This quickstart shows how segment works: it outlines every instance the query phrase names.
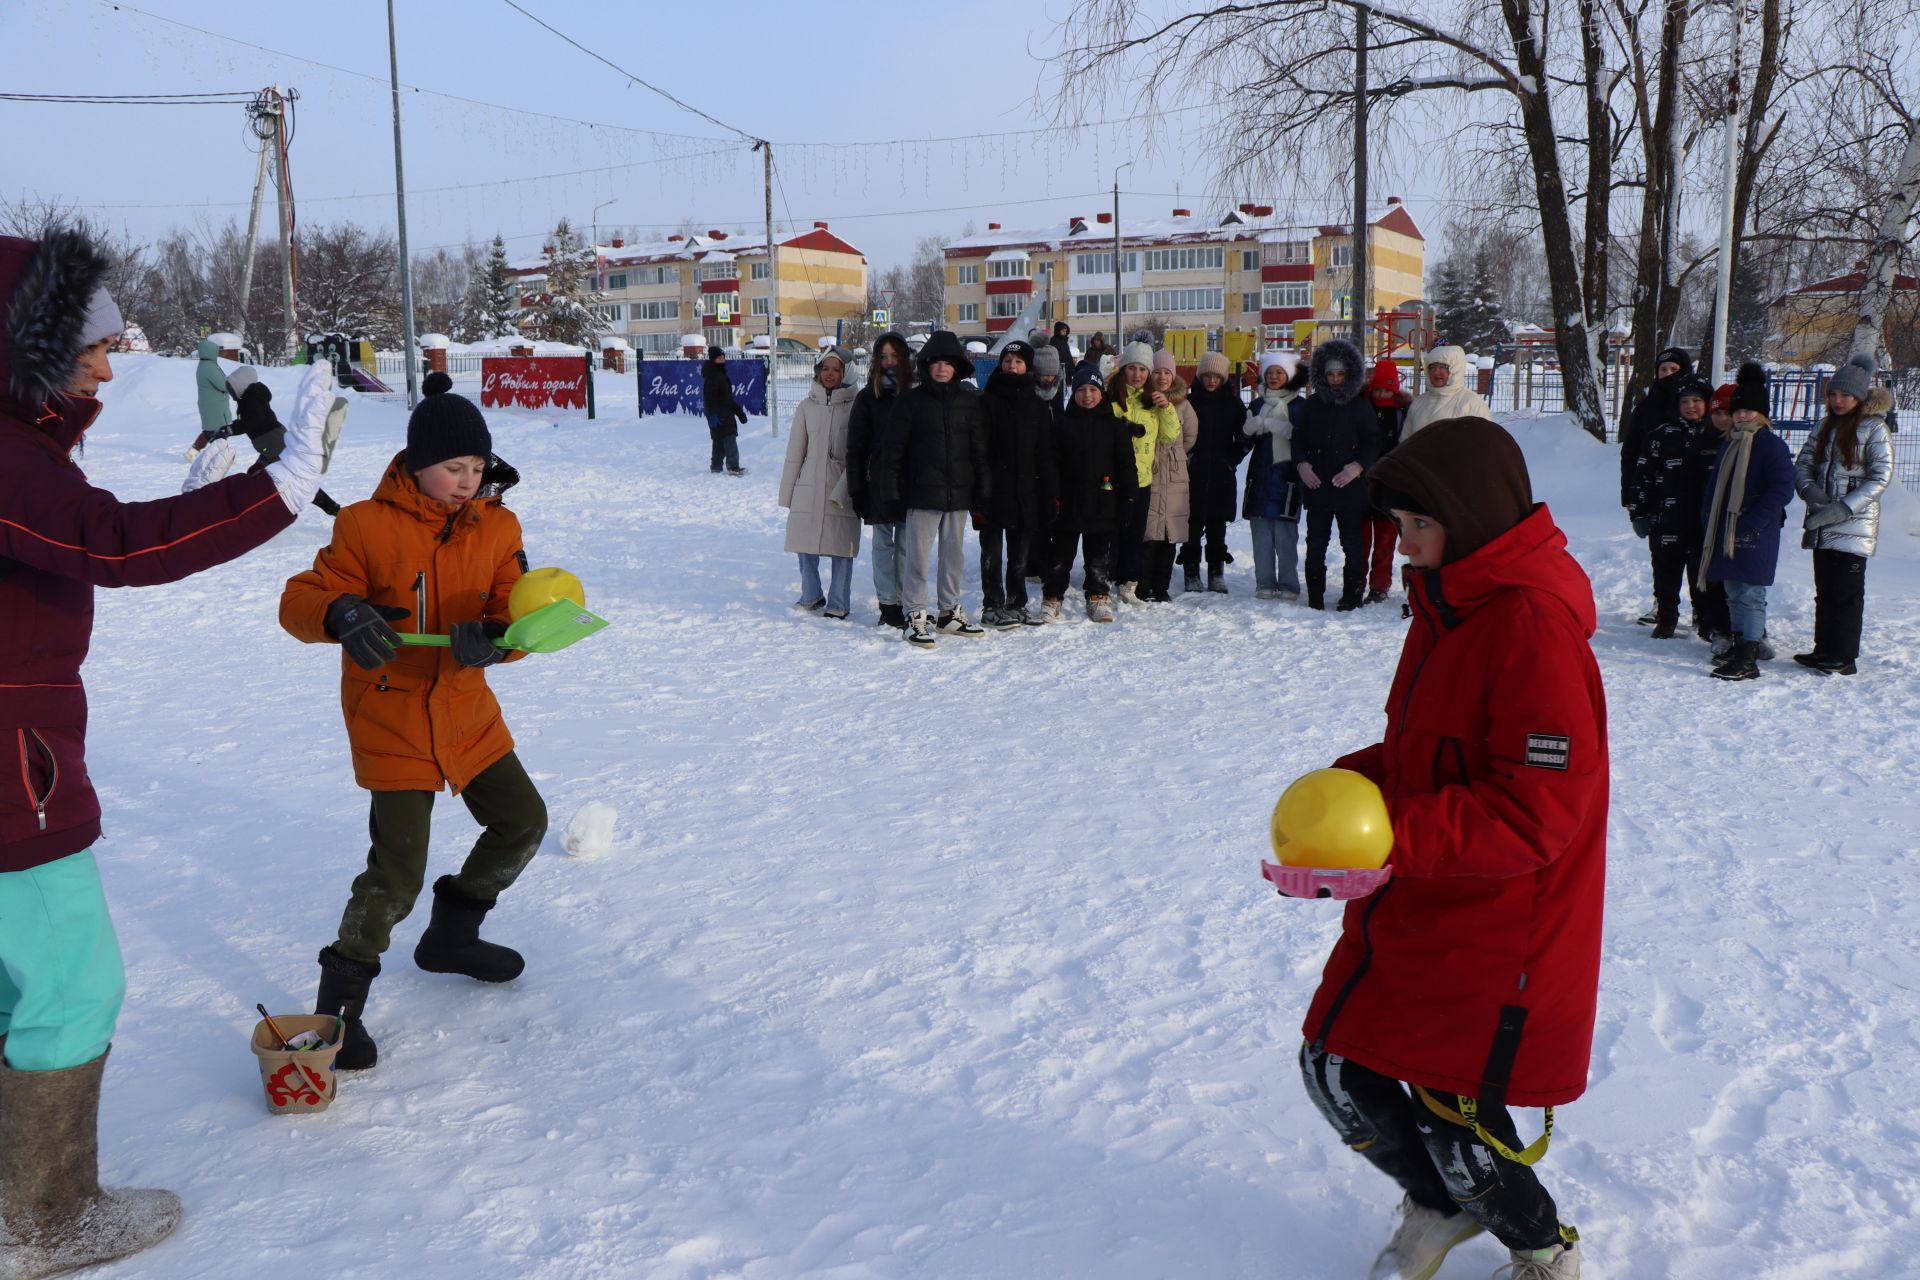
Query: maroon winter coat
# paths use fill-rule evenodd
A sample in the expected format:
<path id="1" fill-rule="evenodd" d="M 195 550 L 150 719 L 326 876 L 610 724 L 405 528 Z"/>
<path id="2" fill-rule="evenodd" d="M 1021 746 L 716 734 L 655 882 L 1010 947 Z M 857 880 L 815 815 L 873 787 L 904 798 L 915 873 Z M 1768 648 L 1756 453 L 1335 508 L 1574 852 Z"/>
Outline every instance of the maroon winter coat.
<path id="1" fill-rule="evenodd" d="M 138 586 L 172 581 L 236 557 L 287 527 L 294 518 L 265 471 L 230 478 L 187 495 L 129 504 L 90 484 L 70 454 L 101 408 L 98 400 L 47 393 L 69 377 L 88 300 L 105 266 L 72 239 L 41 244 L 0 236 L 0 399 L 0 767 L 0 872 L 23 870 L 83 851 L 100 835 L 100 807 L 87 773 L 84 752 L 87 706 L 79 672 L 90 643 L 94 586 Z M 31 294 L 12 306 L 27 273 Z"/>
<path id="2" fill-rule="evenodd" d="M 1393 877 L 1379 892 L 1347 904 L 1342 932 L 1304 1022 L 1305 1037 L 1374 1071 L 1435 1090 L 1532 1107 L 1570 1102 L 1585 1089 L 1594 1022 L 1600 954 L 1609 776 L 1604 692 L 1589 642 L 1597 624 L 1592 589 L 1544 504 L 1524 520 L 1457 562 L 1408 574 L 1413 619 L 1389 696 L 1385 741 L 1335 762 L 1380 784 L 1394 822 Z"/>

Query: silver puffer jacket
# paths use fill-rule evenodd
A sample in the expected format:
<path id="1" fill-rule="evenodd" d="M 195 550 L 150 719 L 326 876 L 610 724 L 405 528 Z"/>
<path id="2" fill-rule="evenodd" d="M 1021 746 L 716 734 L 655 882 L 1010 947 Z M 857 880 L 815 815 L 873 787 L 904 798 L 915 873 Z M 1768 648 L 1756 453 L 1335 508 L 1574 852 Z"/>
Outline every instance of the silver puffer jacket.
<path id="1" fill-rule="evenodd" d="M 1843 502 L 1852 514 L 1841 522 L 1807 530 L 1802 544 L 1813 549 L 1836 550 L 1870 558 L 1876 549 L 1881 497 L 1893 477 L 1893 453 L 1884 417 L 1893 404 L 1890 390 L 1876 386 L 1865 397 L 1858 433 L 1859 443 L 1856 466 L 1845 466 L 1837 448 L 1830 447 L 1825 461 L 1816 461 L 1817 427 L 1800 449 L 1795 467 L 1796 489 L 1810 516 L 1833 501 Z"/>

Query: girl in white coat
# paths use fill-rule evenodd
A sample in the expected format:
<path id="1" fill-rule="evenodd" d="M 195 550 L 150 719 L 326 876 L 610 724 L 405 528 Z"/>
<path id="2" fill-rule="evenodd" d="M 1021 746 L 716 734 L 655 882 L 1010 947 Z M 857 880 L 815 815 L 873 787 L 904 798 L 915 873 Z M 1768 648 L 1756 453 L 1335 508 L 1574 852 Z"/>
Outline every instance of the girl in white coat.
<path id="1" fill-rule="evenodd" d="M 798 557 L 803 590 L 794 608 L 804 611 L 824 610 L 825 617 L 840 619 L 848 617 L 853 563 L 859 552 L 861 522 L 853 507 L 846 467 L 849 419 L 856 391 L 845 384 L 846 358 L 837 347 L 821 355 L 808 396 L 795 410 L 780 486 L 779 505 L 789 510 L 785 546 Z M 822 592 L 820 560 L 824 556 L 831 560 L 830 585 Z"/>

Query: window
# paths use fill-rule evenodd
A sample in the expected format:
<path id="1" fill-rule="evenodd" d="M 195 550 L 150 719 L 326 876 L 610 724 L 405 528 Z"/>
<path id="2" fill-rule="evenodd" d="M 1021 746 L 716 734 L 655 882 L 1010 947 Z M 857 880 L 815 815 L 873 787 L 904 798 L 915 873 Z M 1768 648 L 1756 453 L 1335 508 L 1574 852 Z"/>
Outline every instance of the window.
<path id="1" fill-rule="evenodd" d="M 996 295 L 989 299 L 989 315 L 994 318 L 1011 318 L 1019 315 L 1027 301 L 1026 295 L 1008 294 L 1006 295 Z"/>
<path id="2" fill-rule="evenodd" d="M 651 356 L 677 355 L 681 349 L 681 336 L 676 332 L 634 334 L 633 340 L 644 355 Z"/>
<path id="3" fill-rule="evenodd" d="M 719 316 L 722 304 L 728 307 L 729 317 L 740 315 L 740 299 L 738 293 L 718 294 L 702 294 L 704 305 L 703 314 L 707 316 Z"/>
<path id="4" fill-rule="evenodd" d="M 1312 306 L 1311 283 L 1303 281 L 1271 284 L 1265 285 L 1263 291 L 1263 306 L 1274 308 L 1303 308 Z"/>
<path id="5" fill-rule="evenodd" d="M 599 307 L 599 314 L 604 321 L 617 324 L 625 321 L 624 308 L 622 304 L 612 304 Z"/>
<path id="6" fill-rule="evenodd" d="M 1073 299 L 1073 313 L 1078 316 L 1111 314 L 1113 309 L 1113 293 L 1103 294 L 1076 294 Z M 1126 309 L 1131 312 L 1139 312 L 1140 294 L 1124 294 Z"/>
<path id="7" fill-rule="evenodd" d="M 675 299 L 634 302 L 630 305 L 631 320 L 642 321 L 678 320 L 680 315 L 680 303 Z"/>
<path id="8" fill-rule="evenodd" d="M 1350 267 L 1352 263 L 1352 244 L 1349 240 L 1334 244 L 1332 248 L 1331 267 Z"/>
<path id="9" fill-rule="evenodd" d="M 963 303 L 956 306 L 956 323 L 964 324 L 980 322 L 979 312 L 980 308 L 978 303 Z"/>
<path id="10" fill-rule="evenodd" d="M 1213 270 L 1224 269 L 1224 246 L 1203 246 L 1184 247 L 1147 250 L 1145 268 L 1149 272 Z"/>
<path id="11" fill-rule="evenodd" d="M 656 285 L 666 283 L 679 283 L 679 269 L 675 267 L 646 267 L 632 270 L 625 274 L 625 278 L 634 286 Z"/>
<path id="12" fill-rule="evenodd" d="M 750 299 L 750 313 L 755 316 L 763 317 L 770 314 L 770 299 L 764 295 Z"/>
<path id="13" fill-rule="evenodd" d="M 739 274 L 737 262 L 725 262 L 699 265 L 696 269 L 696 280 L 701 282 L 717 280 L 731 280 L 738 279 Z"/>
<path id="14" fill-rule="evenodd" d="M 1077 274 L 1112 276 L 1114 269 L 1114 254 L 1110 251 L 1098 253 L 1084 253 L 1073 255 L 1073 272 Z M 1139 272 L 1139 254 L 1133 250 L 1122 254 L 1122 273 L 1132 274 Z"/>
<path id="15" fill-rule="evenodd" d="M 1274 324 L 1265 326 L 1263 331 L 1265 340 L 1270 343 L 1275 343 L 1290 340 L 1291 336 L 1291 330 L 1290 326 Z"/>
<path id="16" fill-rule="evenodd" d="M 1130 299 L 1128 310 L 1138 309 L 1153 314 L 1180 312 L 1218 312 L 1224 307 L 1224 290 L 1219 288 L 1146 290 L 1139 295 L 1140 305 L 1136 308 Z"/>
<path id="17" fill-rule="evenodd" d="M 978 264 L 956 266 L 956 285 L 976 285 L 980 283 L 980 269 Z"/>
<path id="18" fill-rule="evenodd" d="M 1242 292 L 1241 297 L 1241 311 L 1246 312 L 1253 312 L 1261 309 L 1261 294 L 1257 292 Z"/>
<path id="19" fill-rule="evenodd" d="M 1028 261 L 1007 259 L 988 262 L 988 276 L 992 279 L 1025 279 L 1030 277 L 1030 266 Z"/>
<path id="20" fill-rule="evenodd" d="M 1264 262 L 1269 265 L 1303 265 L 1311 262 L 1311 246 L 1309 242 L 1295 241 L 1296 242 L 1269 243 L 1264 246 Z"/>
<path id="21" fill-rule="evenodd" d="M 766 261 L 758 261 L 751 264 L 750 271 L 752 280 L 764 280 L 768 278 L 770 271 L 770 263 Z"/>
<path id="22" fill-rule="evenodd" d="M 605 288 L 609 290 L 625 290 L 628 286 L 628 276 L 624 273 L 613 273 L 606 276 Z"/>
<path id="23" fill-rule="evenodd" d="M 1241 254 L 1241 270 L 1246 271 L 1257 271 L 1261 265 L 1261 254 L 1259 250 L 1243 250 Z"/>

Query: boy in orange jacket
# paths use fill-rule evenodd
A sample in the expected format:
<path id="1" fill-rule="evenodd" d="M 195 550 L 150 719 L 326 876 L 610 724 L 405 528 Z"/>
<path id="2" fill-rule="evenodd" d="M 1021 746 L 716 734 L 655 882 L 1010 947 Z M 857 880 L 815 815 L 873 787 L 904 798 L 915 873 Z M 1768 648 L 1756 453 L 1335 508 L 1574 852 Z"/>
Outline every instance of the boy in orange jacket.
<path id="1" fill-rule="evenodd" d="M 435 881 L 431 919 L 413 955 L 420 968 L 493 982 L 510 981 L 525 968 L 519 953 L 477 937 L 483 919 L 535 854 L 547 828 L 546 806 L 520 763 L 483 669 L 518 656 L 494 645 L 508 625 L 508 594 L 526 567 L 519 521 L 499 500 L 518 474 L 492 455 L 490 434 L 477 407 L 452 393 L 424 399 L 409 419 L 406 450 L 393 459 L 371 499 L 344 507 L 313 568 L 289 580 L 281 600 L 281 625 L 304 643 L 338 643 L 342 650 L 342 701 L 357 783 L 371 792 L 370 843 L 366 869 L 354 881 L 335 944 L 323 949 L 316 1013 L 342 1015 L 346 1032 L 336 1067 L 351 1070 L 373 1067 L 378 1051 L 362 1020 L 366 998 L 395 925 L 409 913 L 424 883 L 433 797 L 443 787 L 459 795 L 484 829 L 459 873 Z M 447 632 L 450 647 L 402 646 L 391 624 L 412 615 L 417 630 Z"/>

